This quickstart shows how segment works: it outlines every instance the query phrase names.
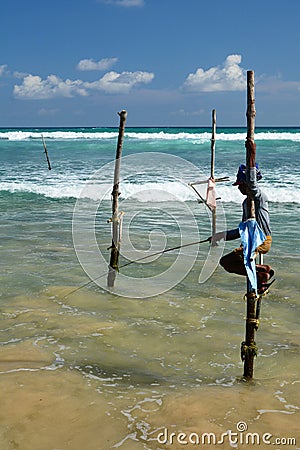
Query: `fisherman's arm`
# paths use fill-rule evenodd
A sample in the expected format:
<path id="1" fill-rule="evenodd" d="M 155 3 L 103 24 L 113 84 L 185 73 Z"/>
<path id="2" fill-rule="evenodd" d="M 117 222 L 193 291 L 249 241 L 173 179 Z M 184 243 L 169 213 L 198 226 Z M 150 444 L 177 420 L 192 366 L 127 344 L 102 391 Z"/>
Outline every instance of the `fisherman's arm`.
<path id="1" fill-rule="evenodd" d="M 235 229 L 224 231 L 223 231 L 216 233 L 209 238 L 209 239 L 213 246 L 214 245 L 219 241 L 223 239 L 226 241 L 229 241 L 237 239 L 240 237 L 239 230 L 239 228 L 235 228 Z"/>

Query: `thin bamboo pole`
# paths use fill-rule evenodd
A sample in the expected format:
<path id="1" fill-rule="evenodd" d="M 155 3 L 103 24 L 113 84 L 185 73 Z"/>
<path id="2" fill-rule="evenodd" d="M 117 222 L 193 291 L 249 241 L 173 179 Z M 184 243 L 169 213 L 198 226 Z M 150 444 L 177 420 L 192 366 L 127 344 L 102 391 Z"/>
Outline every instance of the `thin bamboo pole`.
<path id="1" fill-rule="evenodd" d="M 45 153 L 48 166 L 48 169 L 51 170 L 51 166 L 50 161 L 48 155 L 47 147 L 46 146 L 43 135 L 41 135 L 42 137 L 42 141 Z"/>
<path id="2" fill-rule="evenodd" d="M 114 182 L 112 194 L 112 240 L 110 261 L 107 282 L 107 287 L 113 287 L 118 269 L 118 265 L 120 248 L 120 223 L 118 207 L 118 199 L 120 194 L 119 189 L 119 181 L 120 169 L 122 150 L 127 112 L 124 110 L 118 113 L 120 117 L 120 121 L 116 155 L 114 174 Z"/>
<path id="3" fill-rule="evenodd" d="M 216 138 L 215 140 L 216 132 L 216 111 L 214 108 L 212 111 L 212 128 L 211 149 L 211 177 L 214 181 L 215 177 L 214 173 L 215 167 L 215 144 Z M 216 232 L 216 208 L 212 208 L 212 234 L 214 235 Z"/>
<path id="4" fill-rule="evenodd" d="M 247 276 L 247 305 L 246 328 L 246 332 L 245 341 L 242 345 L 243 351 L 242 356 L 244 360 L 244 374 L 245 379 L 253 379 L 253 364 L 256 353 L 255 332 L 257 324 L 256 315 L 256 293 L 251 291 L 249 280 Z M 256 112 L 255 109 L 254 82 L 254 71 L 247 71 L 247 78 L 247 138 L 254 141 L 255 119 Z M 247 195 L 247 212 L 248 218 L 255 218 L 255 211 L 254 202 L 250 194 Z M 246 154 L 246 167 L 249 168 L 250 159 L 250 155 L 247 149 Z"/>

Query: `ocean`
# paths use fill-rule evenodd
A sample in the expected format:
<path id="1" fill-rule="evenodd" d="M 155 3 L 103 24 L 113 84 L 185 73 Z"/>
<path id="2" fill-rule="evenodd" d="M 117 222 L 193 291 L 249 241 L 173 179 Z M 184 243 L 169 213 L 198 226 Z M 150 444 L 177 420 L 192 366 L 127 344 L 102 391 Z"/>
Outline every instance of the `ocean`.
<path id="1" fill-rule="evenodd" d="M 119 208 L 122 213 L 122 234 L 119 272 L 113 289 L 107 289 L 107 271 L 111 241 L 111 199 L 118 128 L 110 128 L 0 128 L 0 231 L 1 235 L 0 348 L 1 409 L 0 414 L 0 448 L 28 450 L 174 449 L 199 447 L 242 448 L 300 448 L 299 423 L 299 274 L 300 270 L 298 224 L 300 208 L 300 128 L 256 128 L 257 160 L 263 177 L 259 184 L 269 197 L 273 244 L 264 261 L 274 268 L 276 281 L 262 301 L 260 323 L 256 336 L 258 355 L 254 363 L 254 380 L 249 382 L 242 381 L 243 365 L 240 358 L 240 346 L 245 336 L 245 278 L 225 272 L 218 264 L 219 258 L 239 245 L 239 241 L 223 242 L 213 249 L 205 240 L 211 233 L 211 214 L 189 183 L 204 182 L 195 186 L 202 197 L 206 196 L 206 185 L 211 169 L 211 130 L 207 128 L 125 128 L 121 166 Z M 245 162 L 245 128 L 218 128 L 216 137 L 215 178 L 229 177 L 217 183 L 217 230 L 236 228 L 241 219 L 243 197 L 233 183 L 239 164 Z M 51 165 L 49 171 L 42 141 L 43 135 Z"/>

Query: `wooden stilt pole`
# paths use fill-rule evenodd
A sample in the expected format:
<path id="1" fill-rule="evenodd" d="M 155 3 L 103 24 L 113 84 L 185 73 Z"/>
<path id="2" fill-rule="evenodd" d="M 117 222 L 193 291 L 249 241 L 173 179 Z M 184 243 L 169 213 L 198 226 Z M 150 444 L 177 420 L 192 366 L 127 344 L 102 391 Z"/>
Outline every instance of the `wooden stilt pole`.
<path id="1" fill-rule="evenodd" d="M 47 147 L 46 146 L 43 135 L 42 136 L 42 141 L 45 153 L 48 166 L 48 169 L 51 170 L 51 166 L 50 161 L 48 155 Z"/>
<path id="2" fill-rule="evenodd" d="M 215 178 L 215 158 L 216 126 L 216 111 L 214 108 L 212 111 L 212 127 L 211 150 L 211 168 L 210 177 L 215 183 L 229 181 L 229 177 Z M 203 202 L 209 208 L 212 213 L 212 235 L 216 234 L 216 207 L 213 207 L 207 200 L 206 196 L 206 200 L 195 187 L 195 185 L 208 184 L 209 180 L 198 181 L 190 183 L 189 184 L 195 192 L 200 199 L 198 203 Z M 219 198 L 215 199 L 218 200 Z"/>
<path id="3" fill-rule="evenodd" d="M 119 113 L 120 119 L 119 132 L 117 145 L 115 165 L 114 176 L 114 182 L 112 194 L 112 240 L 110 261 L 107 282 L 107 287 L 113 287 L 118 269 L 119 254 L 120 248 L 120 221 L 118 207 L 118 199 L 120 194 L 119 189 L 119 179 L 121 159 L 123 141 L 124 137 L 125 125 L 127 113 L 124 109 Z"/>
<path id="4" fill-rule="evenodd" d="M 257 324 L 256 315 L 256 293 L 251 291 L 249 280 L 247 276 L 247 305 L 246 328 L 245 342 L 242 343 L 241 354 L 244 361 L 244 379 L 253 379 L 253 361 L 257 353 L 255 339 L 255 332 Z M 255 108 L 254 85 L 254 71 L 247 71 L 247 138 L 254 141 L 255 119 L 255 115 L 256 113 Z M 248 218 L 255 218 L 255 211 L 254 202 L 251 196 L 248 194 L 247 201 L 247 208 Z M 248 150 L 246 152 L 246 167 L 249 168 L 250 156 Z"/>
<path id="5" fill-rule="evenodd" d="M 260 295 L 257 300 L 256 309 L 256 318 L 257 322 L 256 329 L 258 328 L 259 319 L 260 315 L 261 299 Z M 258 264 L 263 265 L 264 263 L 263 253 L 262 255 L 261 252 L 258 256 Z"/>
<path id="6" fill-rule="evenodd" d="M 214 181 L 215 177 L 214 173 L 215 165 L 215 146 L 216 126 L 216 111 L 214 108 L 212 111 L 212 128 L 211 149 L 211 177 Z M 214 235 L 216 232 L 216 208 L 212 208 L 212 234 Z"/>

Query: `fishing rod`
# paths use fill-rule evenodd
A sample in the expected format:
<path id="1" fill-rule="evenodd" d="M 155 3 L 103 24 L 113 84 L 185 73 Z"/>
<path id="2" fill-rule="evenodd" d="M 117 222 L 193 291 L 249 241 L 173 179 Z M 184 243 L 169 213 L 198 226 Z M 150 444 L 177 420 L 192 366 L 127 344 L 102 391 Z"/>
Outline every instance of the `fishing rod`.
<path id="1" fill-rule="evenodd" d="M 144 256 L 132 261 L 125 263 L 118 268 L 120 269 L 126 267 L 134 263 L 137 263 L 148 258 L 166 253 L 172 251 L 187 247 L 192 245 L 201 244 L 207 242 L 211 242 L 211 237 L 206 238 L 206 239 L 189 243 L 177 246 L 160 251 Z M 89 285 L 99 279 L 107 275 L 107 273 L 103 273 L 94 279 L 80 286 L 63 296 L 62 299 L 63 299 Z"/>

